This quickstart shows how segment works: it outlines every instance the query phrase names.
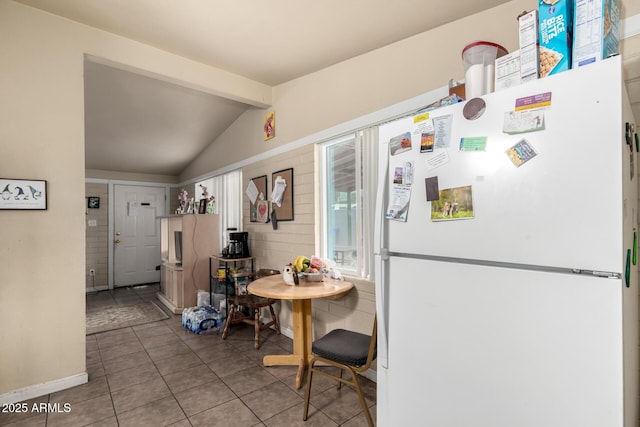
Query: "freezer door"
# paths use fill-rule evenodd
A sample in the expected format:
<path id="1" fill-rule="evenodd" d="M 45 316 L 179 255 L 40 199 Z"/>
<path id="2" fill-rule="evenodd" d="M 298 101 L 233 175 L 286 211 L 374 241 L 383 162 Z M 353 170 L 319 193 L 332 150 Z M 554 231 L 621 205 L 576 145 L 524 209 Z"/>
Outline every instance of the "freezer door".
<path id="1" fill-rule="evenodd" d="M 380 142 L 411 133 L 412 148 L 408 151 L 397 150 L 395 155 L 389 156 L 389 173 L 387 179 L 390 200 L 394 199 L 394 182 L 403 179 L 401 168 L 413 162 L 413 181 L 407 222 L 388 220 L 389 252 L 423 254 L 565 268 L 574 268 L 622 273 L 624 269 L 622 235 L 632 233 L 632 229 L 623 230 L 623 218 L 637 216 L 635 197 L 623 195 L 623 182 L 630 181 L 630 173 L 621 166 L 630 164 L 629 151 L 622 138 L 624 123 L 621 113 L 622 80 L 619 57 L 484 96 L 487 111 L 474 121 L 463 117 L 464 103 L 428 112 L 431 119 L 451 116 L 449 147 L 428 152 L 420 152 L 420 124 L 409 118 L 392 122 L 380 128 Z M 515 109 L 517 99 L 549 93 L 550 106 L 539 113 L 545 130 L 518 134 L 503 133 L 504 116 Z M 437 179 L 439 190 L 470 187 L 469 197 L 448 200 L 473 211 L 473 219 L 450 219 L 448 212 L 432 212 L 435 202 L 427 201 L 425 181 L 428 177 Z M 506 151 L 524 139 L 538 152 L 536 156 L 517 168 Z M 486 136 L 486 149 L 477 151 L 460 151 L 461 140 Z M 442 156 L 439 163 L 434 163 L 437 156 Z"/>
<path id="2" fill-rule="evenodd" d="M 623 386 L 621 302 L 622 284 L 620 280 L 557 274 L 391 257 L 389 264 L 389 359 L 385 395 L 387 399 L 386 416 L 392 426 L 424 425 L 446 427 L 472 426 L 511 427 L 622 426 Z"/>

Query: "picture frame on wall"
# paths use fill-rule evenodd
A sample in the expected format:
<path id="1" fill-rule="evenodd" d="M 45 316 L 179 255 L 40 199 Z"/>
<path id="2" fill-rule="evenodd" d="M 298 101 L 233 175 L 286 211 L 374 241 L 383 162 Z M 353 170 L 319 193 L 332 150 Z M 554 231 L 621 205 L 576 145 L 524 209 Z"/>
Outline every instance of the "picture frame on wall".
<path id="1" fill-rule="evenodd" d="M 276 214 L 277 221 L 294 221 L 294 215 L 293 190 L 294 186 L 293 173 L 293 168 L 289 168 L 272 173 L 272 188 L 273 190 L 271 195 L 272 207 L 273 212 Z M 280 204 L 274 202 L 275 198 L 274 197 L 278 191 L 279 186 L 276 181 L 284 182 L 284 190 L 280 196 Z"/>
<path id="2" fill-rule="evenodd" d="M 47 181 L 43 180 L 16 179 L 0 178 L 0 209 L 9 210 L 47 210 Z"/>
<path id="3" fill-rule="evenodd" d="M 100 197 L 94 196 L 89 196 L 87 199 L 87 208 L 92 209 L 99 209 L 100 207 Z"/>
<path id="4" fill-rule="evenodd" d="M 263 133 L 264 142 L 265 141 L 269 140 L 275 137 L 275 112 L 271 111 L 264 116 Z"/>
<path id="5" fill-rule="evenodd" d="M 265 200 L 267 196 L 267 175 L 262 175 L 262 176 L 251 178 L 251 180 L 256 187 L 257 197 L 254 204 L 250 201 L 250 222 L 257 222 L 266 223 L 268 220 L 268 212 L 264 213 L 265 205 L 268 210 L 268 204 Z"/>

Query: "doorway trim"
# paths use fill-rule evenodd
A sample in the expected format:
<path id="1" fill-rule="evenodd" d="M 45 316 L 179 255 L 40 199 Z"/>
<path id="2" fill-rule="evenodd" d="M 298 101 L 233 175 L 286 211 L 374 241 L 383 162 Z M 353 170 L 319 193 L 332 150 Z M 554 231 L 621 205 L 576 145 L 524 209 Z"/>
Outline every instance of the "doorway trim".
<path id="1" fill-rule="evenodd" d="M 179 186 L 180 184 L 139 181 L 117 180 L 97 178 L 85 178 L 85 183 L 94 183 L 107 184 L 109 201 L 108 212 L 108 289 L 114 289 L 114 248 L 112 243 L 112 239 L 115 231 L 115 193 L 114 189 L 115 185 L 129 185 L 136 186 L 161 187 L 165 189 L 165 212 L 170 212 L 170 192 L 173 187 Z"/>

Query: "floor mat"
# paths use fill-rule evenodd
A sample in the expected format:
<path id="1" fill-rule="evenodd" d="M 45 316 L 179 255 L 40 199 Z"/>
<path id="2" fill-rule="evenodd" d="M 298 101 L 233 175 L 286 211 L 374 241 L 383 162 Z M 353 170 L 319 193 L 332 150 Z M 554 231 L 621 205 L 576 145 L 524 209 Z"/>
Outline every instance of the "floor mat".
<path id="1" fill-rule="evenodd" d="M 152 302 L 146 302 L 130 305 L 114 306 L 110 306 L 86 312 L 86 334 L 88 335 L 128 327 L 140 325 L 170 318 L 157 305 Z"/>

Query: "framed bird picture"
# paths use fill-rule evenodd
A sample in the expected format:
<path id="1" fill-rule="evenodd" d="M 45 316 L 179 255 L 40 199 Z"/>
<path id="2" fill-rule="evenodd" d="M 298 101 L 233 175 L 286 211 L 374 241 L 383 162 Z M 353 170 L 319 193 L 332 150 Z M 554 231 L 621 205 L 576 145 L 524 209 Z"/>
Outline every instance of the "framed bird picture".
<path id="1" fill-rule="evenodd" d="M 41 180 L 13 179 L 6 179 L 0 178 L 0 209 L 11 210 L 47 210 L 47 181 Z"/>

